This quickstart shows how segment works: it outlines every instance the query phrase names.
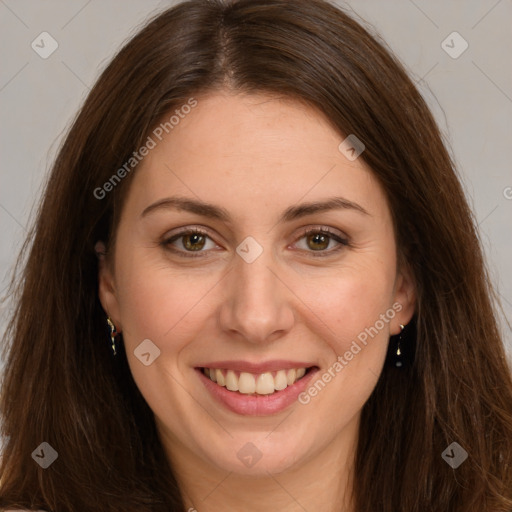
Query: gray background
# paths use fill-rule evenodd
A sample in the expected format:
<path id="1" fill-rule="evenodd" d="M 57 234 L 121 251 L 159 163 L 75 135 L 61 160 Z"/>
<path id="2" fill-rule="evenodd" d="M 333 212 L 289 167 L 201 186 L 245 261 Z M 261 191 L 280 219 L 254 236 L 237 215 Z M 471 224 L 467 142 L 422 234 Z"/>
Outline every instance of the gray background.
<path id="1" fill-rule="evenodd" d="M 373 33 L 378 33 L 405 65 L 432 109 L 451 148 L 477 219 L 493 280 L 500 294 L 504 309 L 502 325 L 508 352 L 512 357 L 512 334 L 504 318 L 512 319 L 512 235 L 512 126 L 512 67 L 509 62 L 512 46 L 512 0 L 434 0 L 353 0 L 336 3 L 349 10 L 356 19 L 368 22 Z M 0 186 L 0 296 L 4 296 L 16 256 L 31 219 L 31 213 L 62 137 L 97 76 L 123 42 L 127 40 L 148 17 L 174 3 L 169 1 L 143 0 L 59 0 L 0 0 L 0 31 L 2 59 L 0 74 L 0 113 L 2 120 Z M 57 51 L 44 60 L 30 46 L 42 32 L 48 32 L 58 43 Z M 448 36 L 456 30 L 470 45 L 458 58 L 452 58 L 443 48 L 455 53 L 462 48 L 462 41 Z M 0 333 L 4 330 L 10 307 L 8 300 L 0 303 Z"/>

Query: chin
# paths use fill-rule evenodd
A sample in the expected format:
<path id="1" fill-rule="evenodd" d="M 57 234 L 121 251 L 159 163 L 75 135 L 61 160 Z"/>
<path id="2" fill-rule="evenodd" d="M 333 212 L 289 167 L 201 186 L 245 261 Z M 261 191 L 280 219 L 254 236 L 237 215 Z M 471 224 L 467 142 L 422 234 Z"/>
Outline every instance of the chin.
<path id="1" fill-rule="evenodd" d="M 298 441 L 294 441 L 288 437 L 285 446 L 278 436 L 273 439 L 265 438 L 269 433 L 259 433 L 255 435 L 237 435 L 235 439 L 229 438 L 228 444 L 222 453 L 208 454 L 208 458 L 221 470 L 244 475 L 268 477 L 268 473 L 275 474 L 281 473 L 295 468 L 299 460 L 307 455 L 303 453 L 304 445 Z"/>

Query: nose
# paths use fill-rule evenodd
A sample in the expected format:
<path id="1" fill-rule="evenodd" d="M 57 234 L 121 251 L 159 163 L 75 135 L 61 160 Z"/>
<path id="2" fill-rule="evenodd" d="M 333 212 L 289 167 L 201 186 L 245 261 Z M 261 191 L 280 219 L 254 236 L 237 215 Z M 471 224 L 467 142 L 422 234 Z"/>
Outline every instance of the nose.
<path id="1" fill-rule="evenodd" d="M 267 344 L 286 334 L 293 327 L 294 317 L 292 300 L 293 294 L 280 277 L 269 251 L 264 250 L 262 254 L 252 263 L 248 263 L 241 258 L 237 256 L 233 268 L 226 278 L 224 291 L 226 295 L 220 310 L 220 325 L 222 330 L 232 336 L 253 344 Z"/>

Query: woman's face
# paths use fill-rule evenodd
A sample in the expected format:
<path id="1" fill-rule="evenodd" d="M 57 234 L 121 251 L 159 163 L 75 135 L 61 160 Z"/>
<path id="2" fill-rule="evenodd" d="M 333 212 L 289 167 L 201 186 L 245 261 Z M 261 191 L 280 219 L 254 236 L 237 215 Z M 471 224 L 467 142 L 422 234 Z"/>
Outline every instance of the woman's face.
<path id="1" fill-rule="evenodd" d="M 135 381 L 154 414 L 160 436 L 171 459 L 185 457 L 210 467 L 246 474 L 275 473 L 296 467 L 336 445 L 348 453 L 355 443 L 360 412 L 373 390 L 383 367 L 389 335 L 398 333 L 413 315 L 414 286 L 406 273 L 397 272 L 396 248 L 391 216 L 383 191 L 362 159 L 338 148 L 343 139 L 320 113 L 291 100 L 280 100 L 264 95 L 232 95 L 221 92 L 198 98 L 195 108 L 181 110 L 182 115 L 161 141 L 153 134 L 154 146 L 136 170 L 122 211 L 114 253 L 100 267 L 100 296 L 104 307 L 122 333 L 128 360 Z"/>

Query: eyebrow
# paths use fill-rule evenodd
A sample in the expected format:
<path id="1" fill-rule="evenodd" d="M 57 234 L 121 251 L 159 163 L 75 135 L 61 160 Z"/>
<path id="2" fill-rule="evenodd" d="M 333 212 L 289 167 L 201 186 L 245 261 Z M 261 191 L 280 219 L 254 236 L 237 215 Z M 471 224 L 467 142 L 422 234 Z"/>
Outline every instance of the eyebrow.
<path id="1" fill-rule="evenodd" d="M 232 223 L 232 218 L 229 212 L 225 208 L 195 199 L 184 197 L 175 196 L 162 199 L 150 205 L 144 209 L 140 216 L 142 218 L 156 211 L 162 210 L 173 209 L 182 210 L 212 219 L 214 219 L 228 223 Z M 356 203 L 342 197 L 333 197 L 322 201 L 307 202 L 295 206 L 291 206 L 284 211 L 281 216 L 279 222 L 289 222 L 312 214 L 326 211 L 343 209 L 355 211 L 365 215 L 372 216 L 363 207 Z"/>

